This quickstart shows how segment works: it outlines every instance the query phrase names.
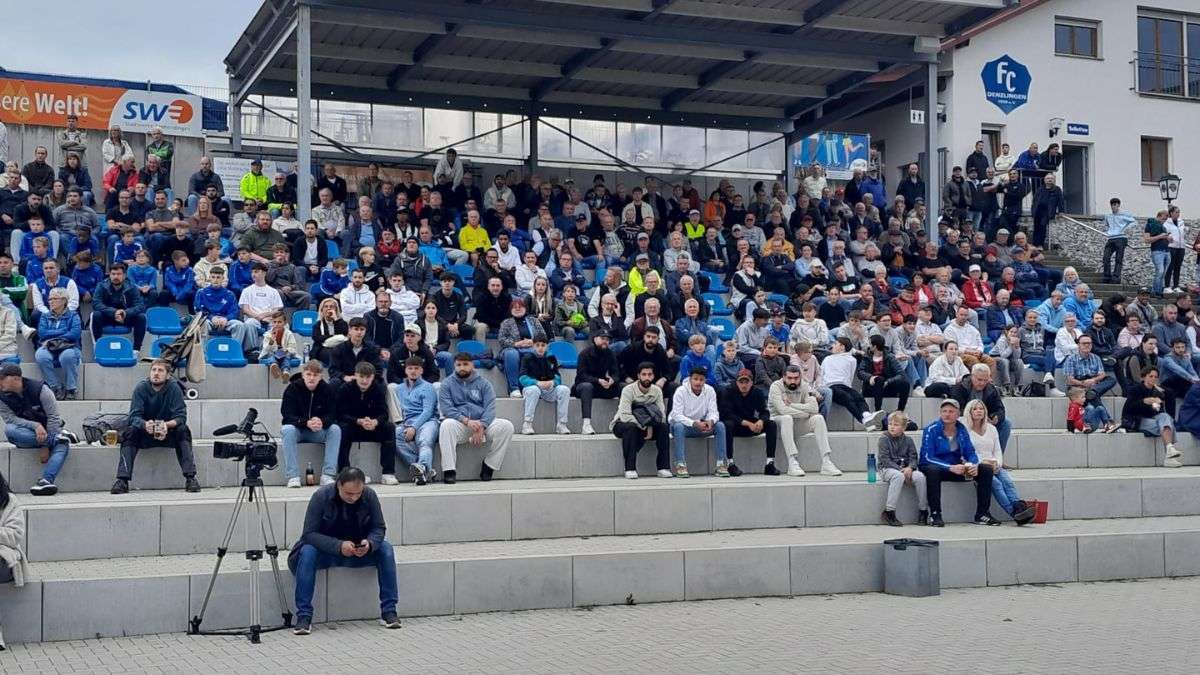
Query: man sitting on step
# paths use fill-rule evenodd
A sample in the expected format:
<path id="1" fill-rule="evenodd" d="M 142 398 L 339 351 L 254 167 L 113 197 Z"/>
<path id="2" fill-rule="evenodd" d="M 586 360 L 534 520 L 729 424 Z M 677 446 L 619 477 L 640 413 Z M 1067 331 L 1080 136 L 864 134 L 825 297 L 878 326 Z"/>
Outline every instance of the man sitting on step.
<path id="1" fill-rule="evenodd" d="M 534 433 L 533 418 L 539 400 L 555 403 L 556 413 L 556 434 L 565 435 L 570 433 L 567 423 L 570 397 L 570 388 L 562 384 L 557 358 L 547 352 L 548 343 L 545 334 L 536 334 L 533 339 L 533 351 L 522 356 L 519 377 L 524 408 L 522 434 L 529 435 Z"/>
<path id="2" fill-rule="evenodd" d="M 342 429 L 338 457 L 338 471 L 350 466 L 349 457 L 351 443 L 358 441 L 376 442 L 380 444 L 381 484 L 386 485 L 397 485 L 398 481 L 395 476 L 396 448 L 395 425 L 391 422 L 385 385 L 376 375 L 376 367 L 370 363 L 363 361 L 354 366 L 354 379 L 335 389 L 338 428 Z"/>
<path id="3" fill-rule="evenodd" d="M 751 371 L 743 368 L 738 372 L 734 384 L 720 389 L 718 399 L 720 417 L 725 424 L 727 455 L 729 459 L 728 469 L 730 476 L 736 477 L 742 474 L 741 469 L 737 467 L 733 460 L 734 437 L 752 437 L 760 434 L 764 436 L 766 455 L 765 475 L 780 475 L 774 464 L 777 442 L 777 425 L 770 417 L 766 393 L 762 388 L 753 386 Z"/>
<path id="4" fill-rule="evenodd" d="M 54 482 L 70 451 L 67 439 L 60 436 L 63 429 L 63 420 L 58 410 L 55 397 L 49 386 L 42 382 L 23 377 L 20 365 L 9 363 L 0 368 L 0 418 L 4 421 L 5 435 L 9 442 L 20 448 L 38 448 L 41 455 L 40 459 L 45 465 L 40 479 L 29 489 L 33 496 L 52 496 L 59 491 Z"/>
<path id="5" fill-rule="evenodd" d="M 500 470 L 515 428 L 510 421 L 496 418 L 495 409 L 496 396 L 491 383 L 475 372 L 472 354 L 460 352 L 454 357 L 454 375 L 446 378 L 439 390 L 439 407 L 442 418 L 439 430 L 439 438 L 444 484 L 455 484 L 457 475 L 456 469 L 457 445 L 467 439 L 476 447 L 490 441 L 492 446 L 481 463 L 480 480 L 491 480 L 495 471 Z"/>
<path id="6" fill-rule="evenodd" d="M 1000 525 L 999 521 L 990 515 L 989 509 L 992 498 L 992 487 L 993 472 L 990 464 L 980 462 L 973 446 L 966 426 L 959 421 L 960 409 L 958 401 L 948 397 L 939 406 L 939 420 L 924 428 L 918 461 L 918 468 L 926 477 L 930 524 L 934 527 L 944 527 L 941 500 L 941 485 L 943 481 L 975 481 L 976 504 L 974 522 L 980 525 Z"/>
<path id="7" fill-rule="evenodd" d="M 347 467 L 340 471 L 334 484 L 323 485 L 314 492 L 307 506 L 301 537 L 288 556 L 288 566 L 295 578 L 296 622 L 292 632 L 297 635 L 311 634 L 313 613 L 312 599 L 318 570 L 334 567 L 375 567 L 377 571 L 382 626 L 391 629 L 402 627 L 395 610 L 398 597 L 396 566 L 393 547 L 385 538 L 386 526 L 378 497 L 366 483 L 365 475 L 359 468 Z"/>
<path id="8" fill-rule="evenodd" d="M 281 436 L 284 459 L 284 470 L 288 488 L 299 488 L 301 484 L 301 471 L 297 455 L 299 442 L 320 443 L 324 445 L 323 463 L 321 468 L 320 485 L 333 483 L 341 440 L 341 428 L 335 423 L 334 396 L 336 385 L 323 380 L 323 365 L 314 359 L 307 362 L 301 371 L 301 377 L 291 381 L 283 393 L 281 403 Z"/>
<path id="9" fill-rule="evenodd" d="M 135 459 L 141 449 L 156 447 L 174 447 L 185 481 L 186 492 L 199 492 L 201 488 L 197 480 L 192 445 L 192 436 L 187 424 L 187 411 L 180 385 L 169 378 L 169 363 L 157 358 L 150 366 L 149 378 L 136 386 L 130 398 L 128 425 L 122 435 L 117 477 L 110 491 L 113 495 L 128 493 Z"/>
<path id="10" fill-rule="evenodd" d="M 813 434 L 822 458 L 821 474 L 835 476 L 843 474 L 831 460 L 831 450 L 825 418 L 820 413 L 816 394 L 802 378 L 801 367 L 790 364 L 785 371 L 783 378 L 772 383 L 768 395 L 768 407 L 773 421 L 778 427 L 788 459 L 788 475 L 798 477 L 806 475 L 798 462 L 798 450 L 795 434 Z M 773 466 L 772 460 L 768 458 L 768 469 L 763 472 L 769 475 L 778 475 L 778 469 Z M 847 338 L 838 338 L 839 342 Z"/>

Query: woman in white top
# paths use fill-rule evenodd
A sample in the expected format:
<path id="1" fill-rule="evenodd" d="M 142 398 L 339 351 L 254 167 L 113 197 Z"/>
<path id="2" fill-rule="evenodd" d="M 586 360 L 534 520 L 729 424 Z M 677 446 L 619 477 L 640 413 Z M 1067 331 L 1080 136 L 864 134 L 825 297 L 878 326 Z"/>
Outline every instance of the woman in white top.
<path id="1" fill-rule="evenodd" d="M 1180 285 L 1180 276 L 1185 250 L 1186 226 L 1181 219 L 1177 210 L 1172 206 L 1171 216 L 1163 222 L 1164 231 L 1170 236 L 1168 246 L 1170 257 L 1164 280 L 1164 293 L 1183 293 L 1184 289 Z"/>
<path id="2" fill-rule="evenodd" d="M 1082 333 L 1078 328 L 1076 315 L 1071 312 L 1066 312 L 1063 321 L 1063 326 L 1056 333 L 1054 346 L 1057 365 L 1061 366 L 1068 357 L 1078 352 L 1077 342 Z"/>
<path id="3" fill-rule="evenodd" d="M 284 202 L 281 207 L 281 212 L 279 217 L 275 218 L 271 228 L 286 236 L 290 230 L 292 234 L 290 242 L 303 236 L 303 225 L 295 216 L 295 211 L 294 206 L 289 202 Z"/>
<path id="4" fill-rule="evenodd" d="M 532 292 L 535 279 L 540 278 L 546 279 L 547 275 L 544 269 L 538 266 L 537 261 L 537 254 L 532 251 L 526 251 L 523 260 L 523 264 L 516 267 L 514 273 L 517 289 L 523 293 L 528 294 Z"/>
<path id="5" fill-rule="evenodd" d="M 993 496 L 998 504 L 1021 526 L 1033 520 L 1033 511 L 1019 497 L 1009 472 L 1003 468 L 1003 456 L 996 427 L 988 421 L 986 405 L 980 399 L 973 399 L 967 403 L 964 412 L 964 419 L 971 441 L 980 463 L 989 463 L 993 468 L 992 490 Z"/>
<path id="6" fill-rule="evenodd" d="M 951 388 L 970 373 L 958 354 L 958 344 L 952 340 L 946 340 L 942 346 L 943 353 L 933 360 L 929 367 L 925 385 L 925 396 L 930 398 L 941 399 L 948 396 Z"/>
<path id="7" fill-rule="evenodd" d="M 814 351 L 826 351 L 830 340 L 828 328 L 826 322 L 816 316 L 817 312 L 815 304 L 811 302 L 805 302 L 802 308 L 802 317 L 794 322 L 789 334 L 789 341 L 794 351 L 797 344 L 803 340 L 812 345 Z"/>

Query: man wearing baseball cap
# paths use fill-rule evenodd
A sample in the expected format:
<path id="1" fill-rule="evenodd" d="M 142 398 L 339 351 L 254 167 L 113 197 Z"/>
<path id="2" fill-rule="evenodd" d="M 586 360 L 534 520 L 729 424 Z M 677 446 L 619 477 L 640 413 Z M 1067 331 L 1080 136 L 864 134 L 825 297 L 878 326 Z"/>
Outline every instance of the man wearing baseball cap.
<path id="1" fill-rule="evenodd" d="M 721 389 L 718 404 L 720 417 L 724 424 L 728 462 L 727 469 L 730 476 L 737 477 L 743 473 L 736 465 L 733 458 L 734 437 L 753 437 L 761 434 L 764 438 L 767 459 L 763 474 L 770 475 L 779 475 L 779 470 L 773 465 L 777 444 L 777 425 L 770 417 L 767 405 L 767 395 L 761 388 L 753 387 L 753 377 L 750 370 L 743 368 L 737 373 L 734 385 Z"/>
<path id="2" fill-rule="evenodd" d="M 948 398 L 942 401 L 939 408 L 939 420 L 928 425 L 923 431 L 918 463 L 919 470 L 927 477 L 927 495 L 930 512 L 929 526 L 944 527 L 941 503 L 941 482 L 946 481 L 962 482 L 975 480 L 976 505 L 973 523 L 980 525 L 1000 525 L 999 521 L 990 515 L 989 510 L 992 497 L 991 487 L 993 472 L 990 464 L 980 462 L 973 446 L 966 426 L 959 422 L 960 408 L 958 401 Z"/>
<path id="3" fill-rule="evenodd" d="M 257 204 L 266 204 L 267 189 L 271 187 L 271 181 L 263 173 L 263 162 L 256 158 L 251 161 L 249 172 L 243 175 L 240 182 L 239 188 L 242 200 L 254 199 Z"/>

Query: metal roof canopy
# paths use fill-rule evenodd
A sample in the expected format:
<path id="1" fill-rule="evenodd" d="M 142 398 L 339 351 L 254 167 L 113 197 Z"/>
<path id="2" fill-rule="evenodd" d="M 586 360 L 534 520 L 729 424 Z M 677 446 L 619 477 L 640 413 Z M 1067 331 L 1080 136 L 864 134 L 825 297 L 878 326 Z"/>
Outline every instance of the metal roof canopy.
<path id="1" fill-rule="evenodd" d="M 235 107 L 251 94 L 297 97 L 299 7 L 309 8 L 311 85 L 317 99 L 458 109 L 536 116 L 552 116 L 791 133 L 818 121 L 821 109 L 887 69 L 937 62 L 938 41 L 1007 7 L 1013 0 L 429 0 L 266 0 L 225 60 L 230 78 L 231 102 Z"/>

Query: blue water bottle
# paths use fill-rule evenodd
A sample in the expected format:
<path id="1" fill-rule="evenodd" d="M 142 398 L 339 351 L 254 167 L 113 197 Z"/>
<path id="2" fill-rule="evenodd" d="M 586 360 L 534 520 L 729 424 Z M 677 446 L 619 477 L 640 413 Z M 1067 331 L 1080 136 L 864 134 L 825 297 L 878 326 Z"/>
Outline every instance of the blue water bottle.
<path id="1" fill-rule="evenodd" d="M 876 483 L 876 457 L 874 453 L 868 453 L 867 458 L 867 482 L 871 484 Z"/>

